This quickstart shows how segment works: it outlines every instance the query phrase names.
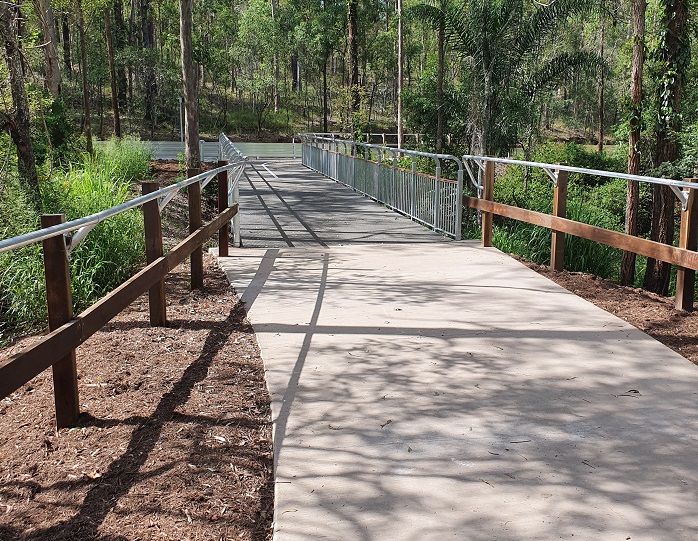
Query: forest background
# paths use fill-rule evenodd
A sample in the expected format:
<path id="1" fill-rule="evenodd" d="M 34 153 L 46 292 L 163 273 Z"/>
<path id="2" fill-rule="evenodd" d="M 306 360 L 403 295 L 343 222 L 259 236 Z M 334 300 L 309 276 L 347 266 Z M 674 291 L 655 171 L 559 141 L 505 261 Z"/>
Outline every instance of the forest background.
<path id="1" fill-rule="evenodd" d="M 134 140 L 177 140 L 185 135 L 213 139 L 219 132 L 264 141 L 288 140 L 300 131 L 341 132 L 361 139 L 369 132 L 419 133 L 421 150 L 451 153 L 513 154 L 538 161 L 677 178 L 696 177 L 698 154 L 698 57 L 690 55 L 698 37 L 693 0 L 488 0 L 434 0 L 429 3 L 410 0 L 31 0 L 0 3 L 0 32 L 4 41 L 0 69 L 0 231 L 4 238 L 36 228 L 40 212 L 64 212 L 69 219 L 128 198 L 130 184 L 148 175 L 147 154 Z M 668 188 L 572 175 L 568 217 L 672 244 L 680 208 Z M 74 283 L 84 284 L 85 294 L 76 296 L 77 306 L 114 286 L 115 268 L 128 273 L 142 257 L 142 245 L 132 240 L 140 219 L 136 213 L 100 238 L 123 244 L 98 248 L 98 236 L 74 257 Z M 570 237 L 567 268 L 587 271 L 668 295 L 672 289 L 672 271 L 666 265 Z M 44 310 L 33 299 L 42 297 L 39 250 L 35 247 L 0 256 L 0 330 L 41 319 Z M 550 212 L 552 189 L 547 179 L 523 168 L 509 167 L 497 181 L 496 198 L 503 202 Z M 494 242 L 502 249 L 543 264 L 549 256 L 549 231 L 499 219 Z M 477 235 L 477 216 L 470 215 L 464 224 L 464 236 Z M 92 140 L 114 138 L 127 141 L 93 149 Z M 186 153 L 186 166 L 198 166 L 198 156 Z"/>

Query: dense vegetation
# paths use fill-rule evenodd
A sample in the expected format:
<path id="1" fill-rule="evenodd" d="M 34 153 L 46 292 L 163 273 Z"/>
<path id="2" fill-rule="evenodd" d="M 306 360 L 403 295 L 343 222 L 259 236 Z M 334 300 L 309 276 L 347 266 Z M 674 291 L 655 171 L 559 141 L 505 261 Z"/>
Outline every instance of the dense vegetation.
<path id="1" fill-rule="evenodd" d="M 84 154 L 81 162 L 72 163 L 64 169 L 54 171 L 41 185 L 43 212 L 65 214 L 67 220 L 79 218 L 119 204 L 134 196 L 131 188 L 132 182 L 148 178 L 150 155 L 139 142 L 124 139 L 104 145 L 92 156 Z M 77 310 L 82 310 L 129 277 L 134 269 L 144 258 L 144 240 L 142 218 L 140 210 L 131 210 L 99 224 L 71 254 L 71 279 L 74 305 Z M 4 336 L 19 328 L 27 330 L 43 325 L 46 319 L 45 286 L 40 244 L 33 244 L 15 251 L 0 254 L 0 345 Z M 16 179 L 10 176 L 5 178 L 0 196 L 0 219 L 2 239 L 37 229 L 39 218 L 37 209 L 28 201 Z"/>
<path id="2" fill-rule="evenodd" d="M 103 167 L 103 157 L 90 158 L 93 138 L 125 137 L 196 140 L 222 131 L 266 139 L 289 137 L 298 131 L 340 131 L 356 136 L 375 131 L 421 132 L 424 149 L 454 153 L 516 154 L 530 158 L 676 178 L 694 176 L 698 162 L 698 56 L 691 54 L 698 36 L 694 0 L 276 0 L 14 0 L 0 3 L 0 33 L 4 39 L 0 72 L 0 158 L 1 231 L 6 236 L 33 228 L 40 211 L 87 212 L 78 193 L 105 183 L 88 181 L 78 188 L 77 177 L 97 178 L 94 167 Z M 668 243 L 674 242 L 677 217 L 676 200 L 668 189 L 614 181 L 572 178 L 569 216 Z M 669 292 L 669 266 L 651 261 L 635 265 L 635 258 L 570 238 L 575 247 L 567 266 L 587 270 L 664 293 Z M 551 202 L 548 181 L 512 167 L 498 183 L 497 196 L 504 201 L 545 211 Z M 495 238 L 500 247 L 543 262 L 547 256 L 545 231 L 500 221 Z M 0 307 L 4 318 L 20 317 L 6 295 L 21 286 L 5 262 L 4 280 L 10 280 Z M 187 166 L 198 166 L 198 151 L 187 143 Z M 29 279 L 22 286 L 37 294 L 41 286 Z M 130 225 L 114 237 L 130 238 Z M 468 221 L 464 231 L 471 234 L 477 225 Z M 118 200 L 121 188 L 106 190 Z M 75 287 L 91 287 L 77 278 Z"/>

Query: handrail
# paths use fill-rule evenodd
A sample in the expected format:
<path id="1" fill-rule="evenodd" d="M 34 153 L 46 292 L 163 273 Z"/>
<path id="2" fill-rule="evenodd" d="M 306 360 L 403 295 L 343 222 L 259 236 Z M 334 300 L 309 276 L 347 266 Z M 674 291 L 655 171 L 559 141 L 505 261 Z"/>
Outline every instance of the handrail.
<path id="1" fill-rule="evenodd" d="M 137 208 L 151 201 L 156 200 L 165 202 L 160 207 L 161 211 L 175 192 L 198 182 L 203 189 L 218 173 L 239 168 L 247 159 L 238 151 L 238 161 L 211 170 L 189 178 L 175 184 L 166 187 L 147 195 L 140 196 L 105 210 L 58 225 L 40 229 L 35 231 L 0 241 L 0 253 L 16 249 L 62 234 L 67 234 L 83 228 L 92 227 L 112 217 L 132 209 Z M 66 239 L 66 245 L 73 248 L 85 235 L 78 232 Z M 233 181 L 233 186 L 240 180 L 238 174 Z"/>
<path id="2" fill-rule="evenodd" d="M 464 166 L 460 159 L 450 154 L 434 153 L 384 146 L 325 136 L 325 134 L 301 133 L 300 137 L 303 144 L 303 164 L 355 190 L 418 222 L 456 239 L 460 238 L 462 211 L 459 199 L 463 186 Z M 435 161 L 435 176 L 418 173 L 416 161 L 420 157 L 431 159 Z M 441 162 L 445 160 L 453 161 L 457 167 L 457 180 L 443 179 Z M 411 170 L 397 167 L 399 154 L 413 158 Z M 357 156 L 359 148 L 368 150 L 369 159 Z M 371 151 L 376 151 L 379 157 L 377 162 L 371 161 Z M 379 179 L 389 171 L 389 178 L 381 183 Z M 392 155 L 392 163 L 383 160 L 386 154 Z M 363 159 L 366 167 L 354 160 Z M 343 154 L 338 148 L 343 145 Z"/>
<path id="3" fill-rule="evenodd" d="M 235 235 L 239 240 L 239 208 L 236 189 L 248 160 L 221 134 L 221 156 L 225 153 L 231 158 L 227 164 L 89 216 L 4 240 L 0 246 L 2 252 L 43 240 L 43 251 L 50 333 L 35 344 L 0 363 L 0 397 L 5 397 L 49 367 L 53 367 L 57 428 L 75 426 L 78 421 L 79 403 L 75 349 L 143 293 L 148 292 L 151 326 L 166 325 L 166 306 L 164 278 L 175 266 L 190 257 L 192 288 L 203 286 L 203 259 L 202 246 L 211 235 L 219 232 L 219 255 L 227 255 L 229 224 L 233 220 Z M 70 250 L 98 223 L 118 214 L 142 205 L 147 265 L 134 275 L 80 314 L 73 318 L 68 254 Z M 189 235 L 175 247 L 164 253 L 160 213 L 175 191 L 189 186 Z M 218 180 L 218 215 L 206 225 L 201 220 L 201 189 L 216 176 Z M 143 183 L 144 192 L 157 187 L 157 183 Z M 65 234 L 78 229 L 70 238 L 67 244 Z"/>
<path id="4" fill-rule="evenodd" d="M 463 162 L 470 160 L 477 162 L 478 166 L 482 162 L 490 162 L 540 168 L 550 175 L 550 171 L 564 171 L 582 174 L 636 181 L 669 186 L 678 198 L 682 205 L 684 211 L 688 200 L 687 194 L 682 190 L 694 189 L 698 188 L 696 184 L 689 182 L 659 177 L 655 177 L 591 169 L 558 164 L 550 164 L 521 160 L 473 155 L 463 155 Z M 551 175 L 555 183 L 557 176 Z M 478 188 L 481 183 L 477 183 Z"/>

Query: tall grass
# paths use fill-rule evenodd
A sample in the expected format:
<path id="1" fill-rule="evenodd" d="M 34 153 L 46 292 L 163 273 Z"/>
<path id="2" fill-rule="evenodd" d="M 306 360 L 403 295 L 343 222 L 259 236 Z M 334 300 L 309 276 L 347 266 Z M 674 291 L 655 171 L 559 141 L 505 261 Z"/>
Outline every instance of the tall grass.
<path id="1" fill-rule="evenodd" d="M 44 213 L 64 213 L 67 221 L 86 216 L 119 204 L 136 195 L 130 188 L 131 184 L 149 177 L 149 153 L 139 142 L 131 140 L 114 141 L 104 146 L 93 156 L 84 156 L 82 163 L 69 165 L 66 170 L 57 172 L 41 186 Z M 114 217 L 96 226 L 87 237 L 70 255 L 70 264 L 74 310 L 80 311 L 128 278 L 144 257 L 144 244 L 141 210 L 135 209 Z M 33 245 L 0 255 L 0 321 L 6 331 L 41 327 L 46 319 L 45 286 L 40 245 Z M 4 238 L 36 229 L 38 216 L 18 193 L 18 182 L 13 182 L 12 188 L 0 194 L 0 216 L 4 223 L 13 223 L 3 233 Z M 6 218 L 15 219 L 10 222 Z"/>

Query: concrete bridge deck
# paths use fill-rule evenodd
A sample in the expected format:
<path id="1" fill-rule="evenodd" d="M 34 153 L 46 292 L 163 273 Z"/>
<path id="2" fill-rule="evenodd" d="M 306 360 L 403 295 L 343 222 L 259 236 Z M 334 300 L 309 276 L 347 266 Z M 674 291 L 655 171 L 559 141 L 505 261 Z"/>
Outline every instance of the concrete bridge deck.
<path id="1" fill-rule="evenodd" d="M 698 368 L 633 327 L 568 292 L 496 250 L 480 248 L 477 243 L 447 241 L 292 162 L 257 163 L 242 191 L 243 247 L 220 261 L 247 306 L 265 361 L 273 411 L 276 476 L 275 541 L 318 539 L 349 540 L 526 540 L 559 539 L 610 540 L 698 539 L 698 516 L 694 511 L 698 493 Z"/>

